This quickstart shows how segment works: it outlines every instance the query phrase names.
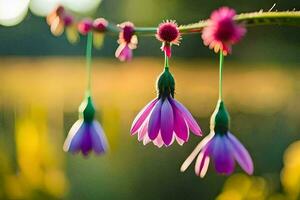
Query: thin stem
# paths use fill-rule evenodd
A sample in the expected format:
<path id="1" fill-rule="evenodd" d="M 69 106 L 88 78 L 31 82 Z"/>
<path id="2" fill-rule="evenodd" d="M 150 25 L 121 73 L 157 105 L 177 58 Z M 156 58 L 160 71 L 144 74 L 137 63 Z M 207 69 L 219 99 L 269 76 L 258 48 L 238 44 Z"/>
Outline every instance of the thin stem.
<path id="1" fill-rule="evenodd" d="M 91 95 L 91 74 L 92 68 L 91 64 L 92 58 L 92 49 L 93 37 L 93 33 L 91 32 L 89 32 L 87 36 L 87 40 L 86 53 L 86 64 L 87 78 L 87 82 L 86 95 L 89 96 Z"/>
<path id="2" fill-rule="evenodd" d="M 165 61 L 164 66 L 167 70 L 169 67 L 169 60 L 168 62 L 169 59 L 166 53 L 167 52 L 164 53 L 165 57 Z"/>
<path id="3" fill-rule="evenodd" d="M 223 69 L 224 56 L 222 51 L 220 51 L 219 66 L 219 100 L 221 101 L 223 100 L 222 91 L 223 93 L 222 88 L 223 90 L 222 85 Z"/>
<path id="4" fill-rule="evenodd" d="M 283 25 L 290 26 L 300 26 L 300 11 L 266 11 L 268 12 L 258 11 L 260 12 L 243 13 L 239 14 L 234 17 L 234 20 L 238 23 L 242 24 L 247 27 L 258 26 L 274 25 L 278 25 L 283 26 Z M 202 31 L 204 27 L 208 26 L 208 20 L 201 20 L 201 21 L 194 23 L 179 26 L 179 30 L 181 34 L 187 34 L 198 33 Z M 154 36 L 157 31 L 157 27 L 135 27 L 135 33 L 139 36 Z M 107 33 L 118 34 L 120 30 L 116 25 L 110 23 L 110 24 L 107 28 Z"/>

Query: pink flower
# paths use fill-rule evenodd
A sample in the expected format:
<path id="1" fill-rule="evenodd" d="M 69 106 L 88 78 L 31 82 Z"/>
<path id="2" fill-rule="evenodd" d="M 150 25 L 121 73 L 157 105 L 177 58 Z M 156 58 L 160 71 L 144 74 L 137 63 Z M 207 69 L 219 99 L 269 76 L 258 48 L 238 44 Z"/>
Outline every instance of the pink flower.
<path id="1" fill-rule="evenodd" d="M 87 35 L 89 31 L 90 32 L 92 30 L 93 26 L 93 21 L 90 19 L 85 19 L 81 20 L 78 24 L 78 31 L 83 35 Z"/>
<path id="2" fill-rule="evenodd" d="M 203 41 L 205 45 L 212 49 L 217 53 L 219 50 L 223 51 L 223 54 L 226 55 L 231 53 L 231 46 L 236 43 L 239 42 L 246 32 L 246 29 L 240 25 L 237 25 L 234 20 L 235 14 L 236 16 L 235 10 L 227 7 L 222 7 L 217 10 L 213 11 L 209 20 L 208 21 L 208 25 L 203 29 L 202 36 Z"/>
<path id="3" fill-rule="evenodd" d="M 115 54 L 116 57 L 120 59 L 118 60 L 124 61 L 128 61 L 132 59 L 132 50 L 135 49 L 136 49 L 138 41 L 136 35 L 134 35 L 134 27 L 133 23 L 129 22 L 125 22 L 119 25 L 122 30 L 121 31 L 119 34 L 119 41 L 118 39 L 119 46 L 116 51 Z"/>
<path id="4" fill-rule="evenodd" d="M 156 146 L 161 147 L 164 145 L 167 147 L 171 145 L 175 140 L 181 145 L 189 140 L 189 130 L 191 130 L 195 135 L 200 136 L 202 135 L 202 131 L 195 120 L 192 116 L 190 112 L 180 103 L 174 99 L 175 82 L 172 75 L 166 67 L 164 71 L 160 76 L 157 83 L 158 87 L 158 97 L 152 101 L 142 109 L 136 117 L 132 124 L 131 131 L 130 131 L 132 135 L 138 134 L 138 140 L 143 142 L 144 145 L 152 141 Z"/>
<path id="5" fill-rule="evenodd" d="M 96 30 L 98 32 L 102 32 L 106 31 L 106 29 L 108 25 L 107 19 L 106 21 L 104 18 L 98 18 L 94 20 L 93 25 L 94 30 Z"/>
<path id="6" fill-rule="evenodd" d="M 157 29 L 156 38 L 163 43 L 161 48 L 162 52 L 163 50 L 170 59 L 171 56 L 171 46 L 172 44 L 179 45 L 180 39 L 181 39 L 181 35 L 179 31 L 178 26 L 176 22 L 171 20 L 172 21 L 167 21 L 160 24 Z"/>
<path id="7" fill-rule="evenodd" d="M 49 24 L 51 32 L 55 35 L 57 36 L 62 34 L 64 30 L 64 28 L 72 25 L 74 21 L 74 19 L 72 15 L 68 14 L 64 8 L 65 7 L 59 6 L 57 8 L 47 16 L 47 23 Z"/>

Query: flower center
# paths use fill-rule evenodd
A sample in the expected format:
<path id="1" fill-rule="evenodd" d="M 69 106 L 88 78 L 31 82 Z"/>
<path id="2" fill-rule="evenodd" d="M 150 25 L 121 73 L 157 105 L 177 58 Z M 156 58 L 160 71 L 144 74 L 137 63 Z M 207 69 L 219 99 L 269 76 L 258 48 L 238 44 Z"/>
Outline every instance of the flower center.
<path id="1" fill-rule="evenodd" d="M 219 28 L 217 30 L 216 35 L 215 35 L 217 39 L 225 42 L 230 40 L 234 34 L 235 28 L 234 21 L 233 23 L 232 19 L 226 18 L 228 19 L 224 19 L 219 22 L 218 25 Z"/>

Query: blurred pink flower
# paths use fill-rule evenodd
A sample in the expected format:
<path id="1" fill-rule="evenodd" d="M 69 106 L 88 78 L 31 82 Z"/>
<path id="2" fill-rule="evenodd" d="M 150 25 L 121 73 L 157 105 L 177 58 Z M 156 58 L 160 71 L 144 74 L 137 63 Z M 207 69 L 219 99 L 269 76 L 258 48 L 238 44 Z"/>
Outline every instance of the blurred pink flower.
<path id="1" fill-rule="evenodd" d="M 116 51 L 115 54 L 116 57 L 120 59 L 118 60 L 124 61 L 128 61 L 132 59 L 132 50 L 137 48 L 137 44 L 138 42 L 136 35 L 134 35 L 134 31 L 135 32 L 133 23 L 129 22 L 125 22 L 121 24 L 118 26 L 122 29 L 121 30 L 119 34 L 119 41 L 118 39 L 119 46 Z"/>
<path id="2" fill-rule="evenodd" d="M 235 14 L 236 16 L 235 10 L 227 7 L 222 7 L 217 10 L 213 11 L 209 20 L 208 21 L 208 25 L 203 29 L 202 36 L 203 41 L 206 46 L 209 46 L 210 49 L 214 49 L 216 53 L 221 50 L 224 55 L 231 54 L 231 46 L 236 43 L 239 42 L 246 32 L 246 29 L 240 25 L 237 25 L 234 20 Z"/>
<path id="3" fill-rule="evenodd" d="M 81 20 L 78 24 L 78 31 L 83 35 L 87 35 L 89 31 L 90 32 L 93 28 L 93 20 L 86 18 L 88 19 L 85 19 Z"/>

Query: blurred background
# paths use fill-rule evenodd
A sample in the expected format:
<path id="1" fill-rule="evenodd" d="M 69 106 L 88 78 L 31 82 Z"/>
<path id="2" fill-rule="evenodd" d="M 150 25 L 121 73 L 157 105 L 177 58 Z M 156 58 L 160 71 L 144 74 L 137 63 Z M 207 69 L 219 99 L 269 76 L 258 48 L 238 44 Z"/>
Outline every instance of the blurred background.
<path id="1" fill-rule="evenodd" d="M 252 1 L 222 0 L 218 1 L 172 0 L 166 1 L 148 0 L 58 0 L 0 0 L 0 195 L 0 199 L 70 199 L 74 200 L 89 199 L 197 199 L 240 200 L 244 199 L 267 200 L 295 200 L 300 198 L 300 126 L 299 122 L 300 78 L 300 59 L 299 55 L 300 33 L 299 27 L 250 27 L 244 40 L 233 48 L 233 55 L 225 59 L 224 84 L 224 97 L 232 119 L 231 129 L 247 148 L 252 156 L 255 166 L 254 176 L 248 177 L 237 167 L 236 173 L 229 177 L 216 175 L 212 166 L 203 180 L 195 176 L 193 166 L 185 173 L 179 173 L 179 167 L 201 139 L 192 135 L 189 142 L 181 147 L 175 144 L 169 148 L 158 149 L 151 144 L 144 146 L 129 134 L 131 123 L 138 111 L 148 102 L 156 96 L 154 83 L 163 66 L 163 60 L 159 42 L 153 37 L 139 38 L 138 48 L 134 52 L 134 61 L 127 63 L 121 63 L 114 58 L 114 52 L 117 47 L 117 36 L 107 36 L 103 48 L 94 51 L 93 74 L 93 89 L 94 101 L 98 110 L 97 117 L 103 125 L 111 147 L 108 154 L 98 157 L 92 155 L 87 158 L 78 155 L 74 156 L 63 152 L 62 145 L 69 130 L 78 117 L 77 109 L 83 98 L 86 82 L 84 53 L 85 49 L 85 38 L 81 37 L 80 42 L 74 45 L 69 43 L 64 35 L 57 37 L 52 36 L 44 17 L 58 4 L 62 4 L 78 16 L 104 17 L 115 23 L 131 20 L 138 26 L 155 26 L 165 19 L 176 19 L 179 24 L 191 23 L 209 17 L 211 11 L 221 6 L 225 5 L 235 8 L 238 13 L 270 9 L 276 3 L 275 10 L 285 10 L 300 9 L 300 0 Z M 218 82 L 218 56 L 203 45 L 199 35 L 184 36 L 180 47 L 173 47 L 173 56 L 170 62 L 172 71 L 176 79 L 176 98 L 189 108 L 207 135 L 209 131 L 209 118 L 214 109 L 217 100 Z"/>

